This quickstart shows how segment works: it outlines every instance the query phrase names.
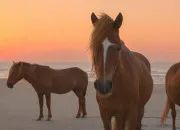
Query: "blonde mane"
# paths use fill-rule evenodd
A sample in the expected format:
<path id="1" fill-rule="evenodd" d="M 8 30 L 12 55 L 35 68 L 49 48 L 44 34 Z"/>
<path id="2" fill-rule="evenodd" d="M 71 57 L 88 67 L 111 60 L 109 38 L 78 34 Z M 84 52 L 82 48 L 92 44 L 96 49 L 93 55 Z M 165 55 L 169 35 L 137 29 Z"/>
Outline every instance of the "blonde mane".
<path id="1" fill-rule="evenodd" d="M 92 71 L 95 71 L 98 75 L 102 75 L 102 73 L 100 74 L 100 72 L 96 63 L 97 63 L 97 59 L 96 56 L 102 56 L 102 51 L 99 49 L 102 48 L 102 44 L 101 44 L 103 41 L 107 36 L 109 32 L 113 27 L 113 23 L 114 21 L 111 17 L 104 13 L 103 12 L 100 16 L 100 19 L 95 23 L 94 28 L 92 32 L 90 41 L 90 45 L 89 47 L 91 52 L 92 58 Z"/>

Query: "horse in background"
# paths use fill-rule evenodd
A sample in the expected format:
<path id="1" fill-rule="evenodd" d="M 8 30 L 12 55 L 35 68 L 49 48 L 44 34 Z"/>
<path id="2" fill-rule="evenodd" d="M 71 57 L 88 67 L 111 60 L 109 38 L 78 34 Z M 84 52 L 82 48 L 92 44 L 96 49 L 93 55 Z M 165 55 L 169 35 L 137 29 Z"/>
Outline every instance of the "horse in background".
<path id="1" fill-rule="evenodd" d="M 101 117 L 105 130 L 111 130 L 112 127 L 111 122 L 112 117 L 115 117 L 115 130 L 141 130 L 141 121 L 143 117 L 145 104 L 147 103 L 151 96 L 153 88 L 153 81 L 150 72 L 150 64 L 146 57 L 139 53 L 130 51 L 128 48 L 120 38 L 119 35 L 119 29 L 122 25 L 123 17 L 121 13 L 117 16 L 115 20 L 106 14 L 102 14 L 98 20 L 97 16 L 93 12 L 91 15 L 91 20 L 94 27 L 91 37 L 90 45 L 89 45 L 91 52 L 93 69 L 96 74 L 96 79 L 94 83 L 94 86 L 96 90 L 96 97 L 100 112 Z"/>
<path id="2" fill-rule="evenodd" d="M 162 125 L 165 121 L 168 113 L 171 108 L 172 121 L 173 125 L 172 130 L 176 130 L 176 113 L 175 104 L 179 106 L 180 106 L 180 97 L 179 99 L 180 95 L 180 63 L 175 63 L 177 64 L 172 65 L 167 72 L 165 80 L 166 92 L 167 97 L 166 102 L 164 109 L 164 111 L 161 117 L 161 123 Z"/>
<path id="3" fill-rule="evenodd" d="M 88 82 L 88 78 L 87 73 L 82 70 L 79 68 L 75 67 L 57 70 L 58 69 L 53 69 L 48 66 L 45 66 L 36 64 L 32 64 L 24 62 L 18 62 L 16 63 L 14 62 L 10 69 L 9 74 L 7 81 L 7 85 L 9 88 L 13 88 L 13 87 L 16 83 L 22 79 L 24 79 L 31 84 L 34 89 L 37 93 L 38 99 L 39 99 L 39 103 L 40 113 L 38 118 L 37 119 L 38 121 L 42 119 L 43 117 L 43 102 L 44 104 L 43 98 L 44 94 L 46 98 L 46 103 L 48 110 L 48 114 L 47 121 L 50 121 L 52 117 L 51 108 L 51 93 L 60 94 L 64 94 L 69 92 L 72 91 L 75 93 L 78 98 L 79 102 L 79 108 L 77 113 L 76 118 L 80 118 L 82 113 L 82 117 L 85 117 L 87 114 L 86 110 L 85 99 Z"/>

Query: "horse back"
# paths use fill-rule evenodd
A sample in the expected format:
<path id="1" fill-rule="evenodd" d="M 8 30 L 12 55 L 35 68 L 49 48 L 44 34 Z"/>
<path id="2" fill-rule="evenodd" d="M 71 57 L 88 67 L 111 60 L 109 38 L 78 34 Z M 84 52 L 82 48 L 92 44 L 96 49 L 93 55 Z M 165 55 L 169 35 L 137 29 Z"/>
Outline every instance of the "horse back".
<path id="1" fill-rule="evenodd" d="M 177 64 L 172 65 L 169 69 L 166 74 L 165 81 L 166 87 L 170 87 L 171 86 L 179 83 L 180 75 L 180 63 L 175 63 Z"/>
<path id="2" fill-rule="evenodd" d="M 172 65 L 167 72 L 166 76 L 166 80 L 170 79 L 172 77 L 176 74 L 179 73 L 180 69 L 180 63 L 175 63 L 177 64 Z"/>
<path id="3" fill-rule="evenodd" d="M 177 64 L 172 65 L 169 69 L 166 75 L 166 82 L 165 80 L 166 88 L 166 92 L 169 98 L 170 99 L 176 104 L 180 105 L 180 99 L 179 101 L 180 91 L 180 63 L 175 63 Z"/>
<path id="4" fill-rule="evenodd" d="M 72 89 L 76 87 L 82 88 L 83 87 L 87 87 L 88 81 L 88 76 L 86 72 L 77 67 L 73 67 L 71 68 L 62 69 L 58 70 L 54 70 L 53 83 L 54 85 L 52 86 L 59 86 L 64 87 L 62 86 L 67 87 L 72 88 Z"/>

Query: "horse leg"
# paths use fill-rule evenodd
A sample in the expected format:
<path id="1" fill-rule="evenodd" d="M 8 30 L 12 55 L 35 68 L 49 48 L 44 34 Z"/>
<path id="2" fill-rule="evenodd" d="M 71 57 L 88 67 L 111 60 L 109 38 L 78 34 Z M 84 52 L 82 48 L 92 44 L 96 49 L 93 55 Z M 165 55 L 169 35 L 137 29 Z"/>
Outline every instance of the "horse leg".
<path id="1" fill-rule="evenodd" d="M 118 120 L 114 119 L 113 124 L 113 125 L 112 128 L 113 126 L 112 130 L 118 130 L 117 121 Z"/>
<path id="2" fill-rule="evenodd" d="M 76 117 L 76 118 L 80 118 L 82 109 L 82 98 L 83 96 L 81 91 L 77 89 L 75 89 L 73 90 L 77 97 L 78 97 L 79 105 L 78 111 Z"/>
<path id="3" fill-rule="evenodd" d="M 104 112 L 100 107 L 100 115 L 104 126 L 104 130 L 111 130 L 112 127 L 111 122 L 111 116 L 108 116 L 108 114 L 105 110 Z"/>
<path id="4" fill-rule="evenodd" d="M 142 125 L 141 122 L 143 118 L 144 114 L 144 107 L 142 108 L 140 108 L 138 114 L 137 121 L 137 125 L 136 130 L 141 130 Z"/>
<path id="5" fill-rule="evenodd" d="M 116 124 L 113 130 L 124 130 L 125 120 L 124 121 L 124 116 L 120 115 L 116 115 L 118 116 L 115 116 L 115 122 Z"/>
<path id="6" fill-rule="evenodd" d="M 46 99 L 46 103 L 48 110 L 48 114 L 47 121 L 50 121 L 52 117 L 51 108 L 51 94 L 49 93 L 47 94 L 45 94 Z"/>
<path id="7" fill-rule="evenodd" d="M 136 130 L 137 124 L 137 114 L 138 110 L 137 112 L 138 108 L 137 110 L 137 105 L 136 105 L 132 106 L 132 107 L 129 111 L 125 121 L 126 121 L 125 124 L 125 130 Z"/>
<path id="8" fill-rule="evenodd" d="M 176 130 L 175 122 L 176 118 L 176 114 L 175 105 L 174 103 L 170 101 L 169 103 L 171 110 L 172 120 L 173 126 L 172 130 Z"/>
<path id="9" fill-rule="evenodd" d="M 85 118 L 87 114 L 86 109 L 86 101 L 84 100 L 86 100 L 84 96 L 83 97 L 81 103 L 82 101 L 82 118 Z"/>
<path id="10" fill-rule="evenodd" d="M 85 95 L 86 97 L 87 86 L 83 91 L 83 97 L 82 110 L 83 111 L 82 114 L 83 114 L 82 117 L 83 118 L 87 115 L 86 106 L 86 102 Z"/>
<path id="11" fill-rule="evenodd" d="M 38 116 L 37 121 L 40 121 L 43 117 L 43 95 L 45 94 L 41 93 L 37 93 L 39 101 L 39 105 L 40 111 L 39 118 Z"/>

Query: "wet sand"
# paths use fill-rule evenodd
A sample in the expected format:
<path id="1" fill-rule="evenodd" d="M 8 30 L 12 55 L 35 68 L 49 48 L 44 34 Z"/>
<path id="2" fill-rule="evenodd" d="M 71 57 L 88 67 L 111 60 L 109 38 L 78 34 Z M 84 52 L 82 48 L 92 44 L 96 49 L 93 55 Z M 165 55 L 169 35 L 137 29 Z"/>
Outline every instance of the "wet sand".
<path id="1" fill-rule="evenodd" d="M 92 83 L 90 82 L 88 86 L 86 101 L 87 101 L 87 110 L 88 116 L 84 119 L 76 119 L 75 116 L 77 112 L 78 106 L 78 102 L 77 98 L 73 92 L 68 93 L 62 95 L 52 94 L 52 114 L 53 116 L 52 121 L 49 122 L 45 121 L 47 115 L 47 111 L 46 104 L 44 104 L 44 113 L 45 119 L 42 121 L 34 121 L 38 116 L 39 112 L 38 99 L 36 93 L 29 83 L 22 81 L 16 84 L 13 89 L 7 88 L 6 83 L 6 79 L 0 79 L 0 130 L 72 130 L 103 130 L 103 126 L 99 115 L 99 111 L 98 106 L 96 102 L 95 95 L 95 91 Z M 172 125 L 171 118 L 167 118 L 166 125 L 161 127 L 159 122 L 162 111 L 163 110 L 166 97 L 165 92 L 165 88 L 163 84 L 159 85 L 154 85 L 153 95 L 150 100 L 146 106 L 145 115 L 143 119 L 143 130 L 171 130 Z M 179 113 L 177 111 L 177 129 L 180 129 Z M 170 114 L 169 112 L 169 117 L 171 117 Z"/>

